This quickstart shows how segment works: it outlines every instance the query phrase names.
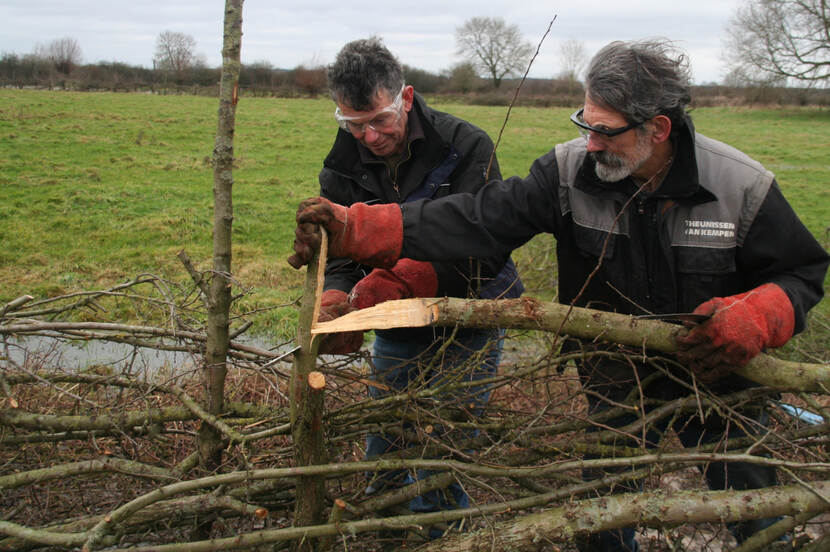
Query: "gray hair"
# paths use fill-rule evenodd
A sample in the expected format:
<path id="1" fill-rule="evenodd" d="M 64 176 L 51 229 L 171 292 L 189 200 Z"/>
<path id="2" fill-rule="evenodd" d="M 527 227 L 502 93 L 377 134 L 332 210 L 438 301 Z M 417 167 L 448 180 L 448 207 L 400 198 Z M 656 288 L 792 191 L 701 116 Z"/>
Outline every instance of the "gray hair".
<path id="1" fill-rule="evenodd" d="M 586 79 L 587 95 L 594 101 L 621 113 L 629 123 L 640 123 L 659 115 L 670 117 L 673 129 L 678 129 L 685 125 L 687 107 L 691 100 L 691 81 L 687 56 L 664 40 L 627 42 L 615 41 L 602 48 L 591 60 Z"/>
<path id="2" fill-rule="evenodd" d="M 390 97 L 395 97 L 404 85 L 403 69 L 393 54 L 386 48 L 378 37 L 372 37 L 368 39 L 355 40 L 346 44 L 337 55 L 335 62 L 328 67 L 327 76 L 329 90 L 333 100 L 338 103 L 344 103 L 358 112 L 372 110 L 377 92 L 382 89 L 386 91 Z"/>

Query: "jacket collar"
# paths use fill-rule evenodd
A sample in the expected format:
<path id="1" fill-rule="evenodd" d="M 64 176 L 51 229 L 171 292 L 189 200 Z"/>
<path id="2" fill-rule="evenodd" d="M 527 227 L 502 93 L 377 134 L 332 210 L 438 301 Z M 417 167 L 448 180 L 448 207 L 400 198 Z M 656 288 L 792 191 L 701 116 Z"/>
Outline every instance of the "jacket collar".
<path id="1" fill-rule="evenodd" d="M 706 203 L 717 199 L 715 195 L 700 184 L 695 151 L 695 132 L 693 123 L 690 117 L 686 116 L 684 125 L 672 135 L 677 144 L 675 158 L 668 173 L 660 186 L 650 197 L 675 200 L 679 203 L 694 204 Z M 623 182 L 610 183 L 602 181 L 596 176 L 595 163 L 590 156 L 586 155 L 578 174 L 576 188 L 598 197 L 627 199 L 637 188 L 631 179 L 627 177 Z"/>

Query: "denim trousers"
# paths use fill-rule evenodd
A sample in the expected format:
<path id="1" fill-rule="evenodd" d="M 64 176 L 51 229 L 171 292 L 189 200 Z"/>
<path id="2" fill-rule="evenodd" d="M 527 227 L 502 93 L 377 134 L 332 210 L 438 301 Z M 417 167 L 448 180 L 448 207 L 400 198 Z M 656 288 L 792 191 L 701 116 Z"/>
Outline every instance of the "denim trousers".
<path id="1" fill-rule="evenodd" d="M 451 382 L 470 382 L 494 376 L 501 356 L 504 334 L 503 330 L 459 330 L 449 346 L 443 352 L 444 339 L 428 342 L 391 340 L 379 335 L 374 342 L 372 360 L 372 379 L 390 389 L 369 386 L 369 396 L 376 398 L 420 388 L 435 388 Z M 468 507 L 470 500 L 459 483 L 454 481 L 448 488 L 430 491 L 411 500 L 408 508 L 416 513 Z M 490 387 L 473 385 L 450 391 L 432 398 L 445 404 L 452 403 L 462 405 L 467 413 L 479 416 L 490 397 Z M 427 477 L 435 472 L 418 469 L 414 474 L 407 471 L 395 471 L 367 474 L 370 479 L 366 491 L 370 495 L 388 486 L 399 487 Z M 371 433 L 366 438 L 366 458 L 370 460 L 389 452 L 410 447 L 403 436 Z M 439 437 L 468 439 L 476 436 L 478 431 L 448 432 L 441 427 L 436 427 L 433 434 Z M 404 432 L 412 427 L 410 423 L 402 423 Z"/>

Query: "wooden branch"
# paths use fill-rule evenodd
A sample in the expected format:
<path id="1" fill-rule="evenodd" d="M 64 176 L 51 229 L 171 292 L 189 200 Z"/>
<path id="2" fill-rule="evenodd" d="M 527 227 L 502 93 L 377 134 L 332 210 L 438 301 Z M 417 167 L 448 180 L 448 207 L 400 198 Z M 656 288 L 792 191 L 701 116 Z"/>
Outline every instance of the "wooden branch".
<path id="1" fill-rule="evenodd" d="M 787 516 L 780 519 L 772 525 L 755 533 L 744 541 L 736 548 L 731 552 L 755 552 L 768 549 L 768 546 L 785 534 L 792 531 L 795 527 L 804 525 L 816 516 L 816 512 L 809 512 L 791 516 Z M 792 550 L 802 550 L 802 548 L 793 546 Z"/>
<path id="2" fill-rule="evenodd" d="M 61 322 L 17 321 L 13 324 L 0 325 L 0 334 L 27 334 L 50 331 L 60 332 L 65 331 L 74 331 L 95 330 L 111 332 L 116 334 L 125 333 L 142 335 L 188 339 L 196 341 L 206 341 L 206 336 L 202 333 L 172 329 L 161 328 L 150 326 L 141 326 L 115 323 L 93 322 Z"/>
<path id="3" fill-rule="evenodd" d="M 54 338 L 61 338 L 79 340 L 98 340 L 125 343 L 135 346 L 163 350 L 201 353 L 207 338 L 206 334 L 197 332 L 149 326 L 141 326 L 115 323 L 93 322 L 56 322 L 18 321 L 13 324 L 5 325 L 0 324 L 0 335 L 42 335 Z M 273 359 L 284 356 L 280 351 L 273 351 L 242 343 L 231 341 L 229 345 L 231 355 L 242 360 Z M 139 340 L 136 336 L 145 336 L 149 338 L 169 338 L 196 342 L 198 346 L 179 346 L 154 343 Z"/>
<path id="4" fill-rule="evenodd" d="M 204 488 L 241 484 L 250 486 L 253 482 L 279 478 L 296 478 L 300 476 L 343 475 L 368 471 L 421 468 L 445 472 L 455 472 L 496 477 L 542 477 L 583 468 L 602 468 L 630 466 L 643 466 L 641 477 L 651 470 L 654 463 L 686 463 L 732 461 L 827 471 L 828 464 L 803 464 L 769 458 L 738 454 L 692 454 L 656 454 L 630 459 L 613 458 L 556 463 L 543 466 L 516 468 L 470 464 L 451 460 L 404 460 L 361 462 L 241 471 L 173 483 L 156 489 L 125 504 L 101 518 L 93 529 L 84 533 L 65 533 L 60 536 L 62 543 L 77 543 L 79 538 L 90 537 L 96 533 L 99 539 L 109 532 L 105 528 L 124 523 L 138 512 L 152 505 L 183 493 L 194 492 Z M 370 520 L 340 525 L 343 530 L 365 531 L 385 527 L 403 527 L 415 524 L 449 521 L 469 516 L 504 511 L 505 507 L 516 509 L 538 506 L 607 485 L 607 480 L 597 480 L 551 493 L 497 504 L 479 505 L 471 509 L 440 512 L 380 520 Z M 267 538 L 262 543 L 334 534 L 338 529 L 328 526 L 307 526 L 276 532 L 269 531 L 238 536 L 238 546 L 253 542 L 249 538 Z M 800 485 L 774 490 L 785 494 L 778 495 L 778 502 L 791 504 L 800 509 L 804 503 L 803 496 L 827 506 L 827 502 L 815 495 L 817 491 L 825 497 L 830 490 L 830 482 L 820 482 L 807 489 Z M 29 534 L 28 529 L 12 525 L 0 525 L 0 532 L 46 543 L 59 536 L 53 533 Z M 691 500 L 714 499 L 703 501 L 713 508 L 721 499 L 731 501 L 736 495 L 724 492 L 722 495 L 701 495 Z M 183 550 L 220 550 L 205 542 L 191 548 L 179 548 Z M 627 471 L 617 475 L 615 481 L 636 475 Z M 719 510 L 715 509 L 706 514 L 716 516 L 705 520 L 718 520 Z M 231 540 L 217 539 L 213 544 L 227 546 Z M 642 495 L 635 494 L 633 500 Z M 157 550 L 169 550 L 163 547 Z"/>
<path id="5" fill-rule="evenodd" d="M 200 494 L 159 502 L 124 521 L 121 528 L 131 532 L 145 531 L 161 524 L 166 528 L 185 524 L 192 525 L 194 518 L 218 511 L 224 517 L 228 517 L 232 512 L 238 515 L 255 515 L 256 507 L 244 503 L 238 498 L 248 498 L 251 493 L 251 488 L 239 488 L 226 495 Z M 93 515 L 45 528 L 31 529 L 20 526 L 10 527 L 16 536 L 26 534 L 29 538 L 14 537 L 0 540 L 0 552 L 19 552 L 40 547 L 35 539 L 42 539 L 44 530 L 49 531 L 55 540 L 60 539 L 60 535 L 71 535 L 71 542 L 81 541 L 85 532 L 93 527 L 103 519 L 104 515 Z M 105 537 L 101 542 L 110 545 L 117 541 L 117 537 Z"/>
<path id="6" fill-rule="evenodd" d="M 633 493 L 580 501 L 571 501 L 565 506 L 523 516 L 474 533 L 449 536 L 420 547 L 419 552 L 469 552 L 481 550 L 507 550 L 519 552 L 537 552 L 540 542 L 565 542 L 577 534 L 594 532 L 636 524 L 657 527 L 709 521 L 727 522 L 783 515 L 794 515 L 807 511 L 821 512 L 826 508 L 826 503 L 799 485 L 747 491 L 686 491 L 669 497 L 663 492 Z M 471 515 L 502 513 L 518 509 L 508 505 L 527 501 L 516 500 L 462 510 L 452 510 L 324 525 L 267 530 L 204 541 L 115 549 L 133 552 L 202 552 L 239 549 L 292 540 L 305 540 L 337 534 L 352 534 L 386 528 L 403 529 L 458 519 Z M 830 482 L 815 482 L 816 489 L 825 494 L 830 493 Z"/>
<path id="7" fill-rule="evenodd" d="M 20 312 L 6 312 L 7 318 L 12 318 L 31 317 L 49 315 L 55 315 L 85 306 L 89 305 L 96 299 L 102 296 L 121 295 L 118 291 L 145 283 L 150 283 L 160 280 L 154 276 L 144 277 L 140 276 L 130 281 L 123 283 L 102 291 L 86 291 L 76 292 L 44 299 L 36 301 L 28 305 L 25 309 Z M 77 297 L 82 297 L 82 299 L 70 304 L 59 307 L 34 310 L 30 310 L 36 307 L 74 298 Z M 153 300 L 145 297 L 139 297 L 144 300 Z"/>
<path id="8" fill-rule="evenodd" d="M 180 250 L 177 254 L 177 256 L 187 271 L 194 283 L 202 293 L 201 296 L 206 305 L 208 300 L 210 289 L 208 284 L 204 278 L 204 274 L 196 269 L 185 250 Z"/>
<path id="9" fill-rule="evenodd" d="M 216 416 L 206 411 L 182 389 L 172 385 L 171 389 L 184 406 L 205 424 L 207 424 L 218 432 L 225 435 L 228 440 L 232 443 L 244 442 L 244 436 L 238 433 Z"/>
<path id="10" fill-rule="evenodd" d="M 34 299 L 34 297 L 30 295 L 24 295 L 15 299 L 10 302 L 5 304 L 0 311 L 0 317 L 4 316 L 6 313 L 11 312 L 17 310 L 24 305 Z"/>
<path id="11" fill-rule="evenodd" d="M 13 537 L 17 537 L 26 541 L 31 541 L 47 545 L 70 547 L 75 547 L 85 542 L 85 533 L 66 533 L 54 532 L 42 529 L 33 529 L 16 524 L 0 520 L 0 533 Z"/>
<path id="12" fill-rule="evenodd" d="M 515 329 L 557 331 L 578 338 L 611 342 L 640 349 L 669 353 L 677 352 L 675 337 L 684 327 L 659 321 L 640 319 L 632 316 L 552 303 L 545 303 L 527 297 L 519 299 L 485 300 L 450 298 L 424 298 L 389 301 L 370 308 L 352 312 L 333 320 L 317 324 L 312 330 L 313 335 L 358 330 L 430 326 L 454 326 L 482 328 L 497 327 Z M 761 353 L 742 368 L 735 369 L 737 373 L 757 383 L 782 390 L 826 393 L 830 388 L 830 366 L 786 361 Z"/>
<path id="13" fill-rule="evenodd" d="M 655 527 L 675 526 L 687 523 L 719 522 L 728 523 L 751 519 L 772 518 L 785 515 L 797 515 L 807 512 L 821 512 L 827 510 L 827 503 L 815 494 L 797 485 L 741 491 L 683 491 L 670 495 L 663 491 L 624 494 L 571 502 L 557 508 L 524 516 L 472 534 L 452 536 L 420 548 L 419 552 L 470 552 L 480 550 L 509 550 L 519 552 L 538 551 L 538 542 L 571 542 L 575 536 L 636 525 Z M 830 495 L 830 481 L 814 482 L 815 489 L 823 495 Z"/>
<path id="14" fill-rule="evenodd" d="M 68 415 L 64 416 L 32 413 L 17 409 L 0 409 L 0 425 L 41 431 L 46 430 L 55 431 L 108 430 L 116 428 L 127 428 L 162 422 L 192 420 L 196 418 L 189 409 L 178 407 L 167 407 L 159 409 L 147 410 L 107 415 Z"/>
<path id="15" fill-rule="evenodd" d="M 124 459 L 104 457 L 100 459 L 62 464 L 39 469 L 16 473 L 0 477 L 0 489 L 10 489 L 74 475 L 107 472 L 120 473 L 137 477 L 166 481 L 178 479 L 178 475 L 172 471 L 143 463 Z"/>

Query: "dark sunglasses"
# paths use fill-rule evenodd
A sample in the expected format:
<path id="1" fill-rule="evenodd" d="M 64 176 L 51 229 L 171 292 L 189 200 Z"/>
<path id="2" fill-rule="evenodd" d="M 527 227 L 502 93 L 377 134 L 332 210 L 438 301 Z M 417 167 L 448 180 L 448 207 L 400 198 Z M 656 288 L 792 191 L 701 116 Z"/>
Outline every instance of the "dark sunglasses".
<path id="1" fill-rule="evenodd" d="M 644 122 L 632 123 L 625 126 L 611 129 L 604 127 L 594 127 L 585 122 L 583 118 L 583 113 L 584 109 L 579 109 L 570 116 L 570 120 L 579 128 L 579 132 L 583 137 L 588 138 L 591 132 L 597 133 L 606 137 L 613 137 L 638 127 L 642 125 Z"/>

